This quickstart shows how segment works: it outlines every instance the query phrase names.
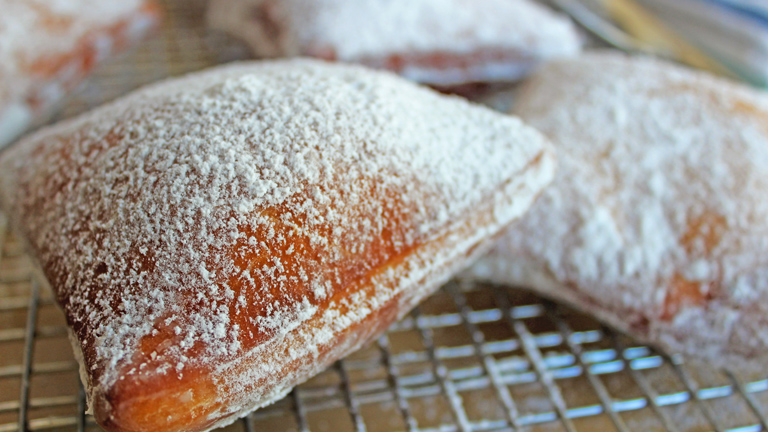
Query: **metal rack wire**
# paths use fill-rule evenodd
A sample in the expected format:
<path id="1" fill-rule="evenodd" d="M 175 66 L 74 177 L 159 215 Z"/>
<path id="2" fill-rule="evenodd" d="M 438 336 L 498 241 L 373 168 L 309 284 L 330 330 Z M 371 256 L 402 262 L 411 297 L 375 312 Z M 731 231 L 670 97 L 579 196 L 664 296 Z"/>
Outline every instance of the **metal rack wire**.
<path id="1" fill-rule="evenodd" d="M 378 340 L 294 390 L 290 396 L 226 428 L 230 431 L 365 432 L 566 431 L 719 431 L 740 432 L 768 430 L 768 369 L 757 373 L 716 371 L 699 364 L 687 364 L 660 354 L 606 328 L 590 318 L 521 290 L 454 280 Z M 47 288 L 0 213 L 0 431 L 99 431 L 92 418 L 84 414 L 85 402 L 63 320 Z M 246 56 L 245 49 L 221 35 L 207 34 L 202 25 L 203 1 L 168 0 L 166 29 L 143 46 L 105 66 L 69 100 L 61 115 L 70 116 L 148 82 Z"/>

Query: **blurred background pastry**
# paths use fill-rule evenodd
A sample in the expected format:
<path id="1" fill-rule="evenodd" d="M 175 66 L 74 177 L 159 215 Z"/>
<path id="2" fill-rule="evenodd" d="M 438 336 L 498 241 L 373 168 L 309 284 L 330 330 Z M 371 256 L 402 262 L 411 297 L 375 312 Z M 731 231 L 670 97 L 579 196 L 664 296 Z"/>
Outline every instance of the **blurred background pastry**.
<path id="1" fill-rule="evenodd" d="M 311 56 L 331 60 L 358 63 L 372 67 L 391 70 L 418 82 L 443 87 L 480 82 L 510 82 L 523 77 L 537 64 L 550 59 L 577 55 L 583 41 L 568 18 L 530 0 L 261 0 L 211 0 L 207 20 L 213 28 L 222 30 L 245 41 L 258 58 L 273 57 Z"/>
<path id="2" fill-rule="evenodd" d="M 762 197 L 768 192 L 768 94 L 741 85 L 652 58 L 627 56 L 606 51 L 545 65 L 523 86 L 513 112 L 547 135 L 558 149 L 559 171 L 554 186 L 548 189 L 522 223 L 513 225 L 499 242 L 497 248 L 474 268 L 477 275 L 495 282 L 526 287 L 560 300 L 567 301 L 644 341 L 662 346 L 670 353 L 683 353 L 721 367 L 763 367 L 768 350 L 768 207 Z"/>
<path id="3" fill-rule="evenodd" d="M 70 91 L 103 60 L 135 43 L 158 24 L 161 15 L 159 6 L 151 0 L 123 0 L 119 1 L 79 0 L 45 1 L 23 0 L 0 0 L 0 147 L 12 141 L 31 126 L 45 121 L 60 100 Z"/>

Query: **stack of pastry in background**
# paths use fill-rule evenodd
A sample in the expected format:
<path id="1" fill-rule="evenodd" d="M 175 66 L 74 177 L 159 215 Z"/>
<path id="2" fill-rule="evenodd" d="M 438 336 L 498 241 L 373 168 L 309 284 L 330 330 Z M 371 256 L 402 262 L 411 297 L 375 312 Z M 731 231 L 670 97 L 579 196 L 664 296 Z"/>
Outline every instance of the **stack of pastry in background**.
<path id="1" fill-rule="evenodd" d="M 222 67 L 153 85 L 84 115 L 28 136 L 0 155 L 0 204 L 45 272 L 66 315 L 91 408 L 100 424 L 109 430 L 203 430 L 223 425 L 285 395 L 291 388 L 380 333 L 444 281 L 470 265 L 461 276 L 523 287 L 575 306 L 644 341 L 721 366 L 761 367 L 768 352 L 768 226 L 768 208 L 758 194 L 768 191 L 768 97 L 761 91 L 659 60 L 607 51 L 581 54 L 581 38 L 569 20 L 527 0 L 440 1 L 284 0 L 213 0 L 208 13 L 210 25 L 244 39 L 258 57 L 314 56 L 323 60 L 265 61 Z M 414 85 L 384 70 L 439 88 L 478 82 L 513 81 L 528 76 L 513 112 L 542 133 L 513 117 Z M 35 1 L 7 0 L 26 19 L 27 30 L 1 20 L 14 43 L 0 46 L 17 59 L 19 35 L 45 23 L 47 30 L 74 28 L 68 14 L 88 18 L 99 9 L 73 13 L 85 3 L 61 1 L 71 9 L 39 9 Z M 6 134 L 9 138 L 31 122 L 30 108 L 49 85 L 20 61 L 18 87 L 7 85 Z M 80 35 L 68 41 L 92 40 L 74 58 L 50 37 L 39 45 L 67 60 L 49 62 L 51 83 L 70 82 L 102 55 L 103 40 Z M 100 17 L 118 16 L 114 38 L 137 34 L 158 16 L 156 8 L 135 2 L 138 18 L 131 22 L 128 1 L 119 14 L 105 5 Z"/>
<path id="2" fill-rule="evenodd" d="M 160 9 L 152 0 L 122 0 L 118 2 L 107 2 L 95 0 L 75 0 L 44 2 L 25 0 L 1 0 L 0 5 L 0 147 L 11 142 L 31 126 L 41 124 L 56 109 L 56 104 L 102 61 L 109 56 L 135 43 L 160 21 Z"/>
<path id="3" fill-rule="evenodd" d="M 208 18 L 210 25 L 245 40 L 259 58 L 305 56 L 361 64 L 371 67 L 390 70 L 414 81 L 435 86 L 453 86 L 476 82 L 509 82 L 523 77 L 541 62 L 556 58 L 574 56 L 581 50 L 582 40 L 570 20 L 531 0 L 399 0 L 385 1 L 311 0 L 212 0 L 209 7 Z"/>

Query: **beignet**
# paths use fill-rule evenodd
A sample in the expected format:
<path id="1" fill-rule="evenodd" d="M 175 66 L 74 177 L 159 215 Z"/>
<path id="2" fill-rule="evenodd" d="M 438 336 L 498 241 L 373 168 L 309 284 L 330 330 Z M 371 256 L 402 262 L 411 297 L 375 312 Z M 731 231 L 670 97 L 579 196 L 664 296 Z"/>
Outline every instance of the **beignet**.
<path id="1" fill-rule="evenodd" d="M 61 97 L 78 84 L 100 61 L 139 39 L 158 22 L 160 13 L 153 0 L 126 0 L 114 1 L 92 0 L 69 0 L 47 1 L 25 0 L 0 0 L 0 147 L 12 141 L 29 127 L 44 121 Z"/>
<path id="2" fill-rule="evenodd" d="M 768 353 L 768 205 L 764 197 L 768 195 L 768 95 L 759 91 L 658 60 L 607 53 L 595 53 L 545 66 L 523 88 L 514 112 L 550 137 L 558 151 L 560 169 L 553 184 L 521 222 L 507 231 L 492 252 L 471 271 L 476 277 L 529 287 L 556 299 L 565 300 L 644 341 L 720 366 L 763 365 L 756 360 Z"/>
<path id="3" fill-rule="evenodd" d="M 530 0 L 210 0 L 208 16 L 211 27 L 227 32 L 247 42 L 257 57 L 289 57 L 302 55 L 363 64 L 371 67 L 387 69 L 419 82 L 444 87 L 468 83 L 510 81 L 518 79 L 540 61 L 577 54 L 581 47 L 581 40 L 572 23 L 566 18 Z"/>
<path id="4" fill-rule="evenodd" d="M 199 431 L 219 426 L 284 396 L 289 390 L 387 328 L 482 249 L 482 242 L 525 211 L 554 174 L 553 157 L 544 137 L 518 120 L 455 98 L 443 96 L 387 74 L 355 67 L 296 60 L 225 66 L 151 86 L 83 116 L 33 134 L 0 156 L 2 202 L 50 281 L 70 325 L 91 408 L 98 422 L 109 431 Z"/>

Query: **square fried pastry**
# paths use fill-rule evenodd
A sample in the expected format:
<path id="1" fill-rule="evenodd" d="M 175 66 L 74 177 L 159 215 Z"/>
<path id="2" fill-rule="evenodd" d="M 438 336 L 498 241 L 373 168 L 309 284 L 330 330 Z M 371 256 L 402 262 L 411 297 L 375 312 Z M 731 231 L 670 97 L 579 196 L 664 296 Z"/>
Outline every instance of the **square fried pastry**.
<path id="1" fill-rule="evenodd" d="M 97 421 L 109 431 L 199 431 L 226 424 L 254 409 L 278 400 L 296 386 L 387 328 L 483 249 L 484 241 L 522 213 L 554 175 L 554 160 L 546 138 L 519 120 L 412 84 L 388 73 L 309 60 L 234 64 L 153 85 L 80 117 L 43 130 L 28 137 L 0 156 L 1 202 L 50 281 L 69 324 L 89 402 Z"/>
<path id="2" fill-rule="evenodd" d="M 413 80 L 431 85 L 446 87 L 479 82 L 513 81 L 528 73 L 531 68 L 543 60 L 574 55 L 580 51 L 581 40 L 572 23 L 566 18 L 531 0 L 211 0 L 208 15 L 210 25 L 244 40 L 258 57 L 279 57 L 308 56 L 361 64 L 393 71 Z"/>
<path id="3" fill-rule="evenodd" d="M 159 21 L 159 9 L 152 0 L 126 0 L 114 1 L 92 0 L 64 0 L 50 1 L 28 0 L 0 0 L 0 147 L 10 142 L 32 125 L 44 121 L 61 97 L 74 87 L 101 61 L 108 56 L 123 49 L 141 37 Z"/>
<path id="4" fill-rule="evenodd" d="M 560 169 L 554 182 L 523 220 L 506 232 L 496 246 L 472 271 L 476 277 L 524 286 L 579 307 L 643 341 L 722 367 L 764 367 L 768 344 L 768 205 L 762 195 L 768 195 L 768 96 L 764 92 L 658 60 L 605 52 L 544 66 L 523 88 L 514 112 L 547 135 L 557 148 Z"/>

